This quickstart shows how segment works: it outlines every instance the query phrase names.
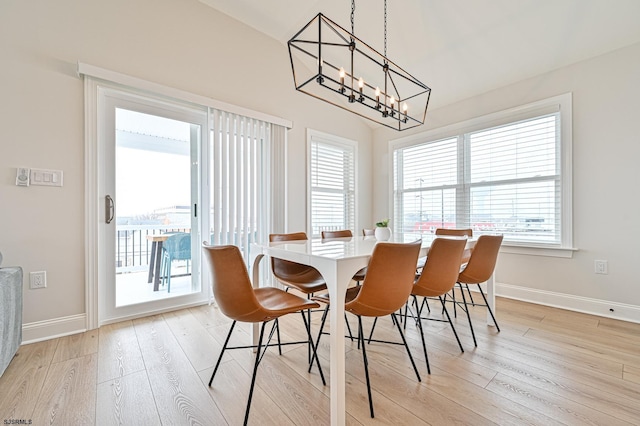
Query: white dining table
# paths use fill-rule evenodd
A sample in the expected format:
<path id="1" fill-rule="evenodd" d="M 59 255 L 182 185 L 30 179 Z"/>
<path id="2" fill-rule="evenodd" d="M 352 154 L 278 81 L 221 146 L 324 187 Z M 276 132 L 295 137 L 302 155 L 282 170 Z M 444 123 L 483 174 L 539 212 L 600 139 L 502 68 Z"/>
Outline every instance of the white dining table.
<path id="1" fill-rule="evenodd" d="M 379 241 L 374 237 L 365 237 L 360 236 L 325 240 L 315 239 L 268 243 L 264 245 L 252 244 L 251 249 L 253 284 L 256 288 L 260 282 L 259 264 L 264 256 L 268 256 L 287 260 L 314 267 L 321 273 L 325 280 L 331 300 L 330 319 L 330 395 L 331 425 L 345 425 L 346 416 L 345 397 L 345 336 L 344 306 L 346 290 L 356 272 L 367 265 L 375 246 Z M 422 238 L 421 257 L 426 255 L 432 242 L 437 237 L 433 235 L 410 234 L 394 234 L 388 242 L 411 242 Z M 493 277 L 487 283 L 487 299 L 495 313 L 495 299 Z M 468 239 L 467 248 L 472 248 L 476 240 Z M 493 325 L 491 317 L 487 315 L 488 324 Z M 440 237 L 439 238 L 467 238 L 465 237 Z M 255 340 L 258 333 L 253 332 Z"/>

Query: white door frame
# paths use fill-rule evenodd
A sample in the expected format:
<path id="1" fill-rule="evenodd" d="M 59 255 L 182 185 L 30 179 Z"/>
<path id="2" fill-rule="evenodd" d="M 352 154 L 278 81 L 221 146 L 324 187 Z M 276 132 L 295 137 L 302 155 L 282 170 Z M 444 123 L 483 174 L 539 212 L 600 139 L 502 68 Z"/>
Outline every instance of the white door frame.
<path id="1" fill-rule="evenodd" d="M 105 303 L 115 302 L 110 300 L 105 302 L 104 286 L 106 285 L 106 275 L 110 267 L 105 256 L 101 255 L 101 249 L 105 244 L 105 214 L 104 201 L 107 164 L 113 165 L 113 160 L 104 161 L 108 155 L 104 149 L 106 143 L 103 139 L 106 131 L 104 120 L 99 119 L 101 112 L 108 107 L 105 102 L 108 96 L 161 106 L 177 113 L 184 112 L 200 115 L 201 135 L 199 159 L 205 159 L 199 163 L 199 183 L 200 201 L 199 212 L 208 211 L 209 202 L 207 177 L 209 172 L 207 163 L 210 132 L 209 130 L 206 107 L 198 108 L 180 105 L 179 101 L 171 102 L 161 101 L 148 95 L 141 96 L 134 91 L 118 85 L 86 78 L 85 84 L 85 237 L 86 293 L 87 329 L 94 329 L 104 324 L 206 303 L 209 299 L 208 286 L 202 281 L 202 274 L 195 279 L 200 279 L 201 292 L 194 294 L 179 296 L 147 303 L 141 310 L 139 306 L 122 307 L 117 309 L 117 317 L 105 318 Z M 200 229 L 209 229 L 209 215 L 200 216 Z M 199 251 L 194 251 L 194 255 L 199 255 Z"/>

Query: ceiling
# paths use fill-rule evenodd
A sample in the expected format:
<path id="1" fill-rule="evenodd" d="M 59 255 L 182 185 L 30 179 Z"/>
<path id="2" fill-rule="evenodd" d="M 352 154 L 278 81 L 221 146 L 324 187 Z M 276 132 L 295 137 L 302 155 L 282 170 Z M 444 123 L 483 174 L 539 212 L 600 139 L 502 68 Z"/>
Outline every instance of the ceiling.
<path id="1" fill-rule="evenodd" d="M 433 89 L 429 109 L 449 104 L 580 61 L 640 42 L 640 0 L 387 0 L 388 57 Z M 347 0 L 199 0 L 221 12 L 285 44 L 291 37 L 320 11 L 345 28 L 350 29 L 351 2 Z M 355 11 L 355 35 L 379 51 L 383 52 L 383 0 L 358 0 Z"/>

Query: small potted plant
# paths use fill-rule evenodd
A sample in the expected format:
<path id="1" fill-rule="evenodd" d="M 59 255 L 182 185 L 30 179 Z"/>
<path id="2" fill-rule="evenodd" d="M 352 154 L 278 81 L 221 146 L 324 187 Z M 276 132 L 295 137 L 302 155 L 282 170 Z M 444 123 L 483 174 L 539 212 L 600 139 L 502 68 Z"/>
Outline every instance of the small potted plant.
<path id="1" fill-rule="evenodd" d="M 387 219 L 380 221 L 376 223 L 376 228 L 374 233 L 377 240 L 382 241 L 386 241 L 390 239 L 391 235 L 391 231 L 389 227 L 388 226 L 390 219 L 387 218 Z"/>

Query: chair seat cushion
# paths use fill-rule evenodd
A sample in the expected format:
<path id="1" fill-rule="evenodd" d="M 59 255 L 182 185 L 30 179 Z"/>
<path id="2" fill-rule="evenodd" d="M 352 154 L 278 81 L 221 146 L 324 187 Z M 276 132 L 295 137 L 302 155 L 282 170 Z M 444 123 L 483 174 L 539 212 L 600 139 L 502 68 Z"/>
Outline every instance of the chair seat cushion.
<path id="1" fill-rule="evenodd" d="M 345 304 L 355 299 L 359 292 L 362 286 L 354 286 L 356 287 L 351 287 L 347 289 L 345 297 Z M 312 300 L 315 301 L 327 304 L 330 304 L 330 298 L 328 293 L 312 297 Z"/>
<path id="2" fill-rule="evenodd" d="M 320 272 L 313 268 L 309 267 L 299 273 L 293 274 L 288 274 L 285 276 L 281 275 L 277 277 L 279 281 L 288 286 L 293 287 L 306 294 L 319 292 L 320 291 L 326 290 L 326 283 Z"/>
<path id="3" fill-rule="evenodd" d="M 274 287 L 264 287 L 253 290 L 258 301 L 264 310 L 265 320 L 276 318 L 286 314 L 308 309 L 312 309 L 319 308 L 320 305 L 314 301 L 308 300 Z"/>
<path id="4" fill-rule="evenodd" d="M 367 267 L 364 267 L 355 273 L 352 279 L 355 281 L 363 281 L 365 277 L 367 271 Z"/>

